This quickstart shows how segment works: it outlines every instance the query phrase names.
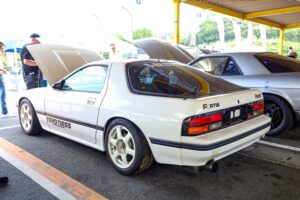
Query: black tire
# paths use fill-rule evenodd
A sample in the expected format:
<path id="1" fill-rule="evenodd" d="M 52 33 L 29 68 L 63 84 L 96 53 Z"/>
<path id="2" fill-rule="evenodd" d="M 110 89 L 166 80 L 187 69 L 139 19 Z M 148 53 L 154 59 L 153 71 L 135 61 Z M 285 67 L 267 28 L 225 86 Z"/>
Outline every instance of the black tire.
<path id="1" fill-rule="evenodd" d="M 123 119 L 115 119 L 110 123 L 105 132 L 105 147 L 107 156 L 109 161 L 118 172 L 124 175 L 128 175 L 137 174 L 142 172 L 148 169 L 152 164 L 154 159 L 151 151 L 147 141 L 145 137 L 137 127 L 127 120 Z M 128 166 L 121 166 L 123 161 L 123 157 L 121 156 L 125 156 L 126 162 L 129 162 Z M 128 149 L 134 150 L 135 154 L 133 156 L 125 152 Z M 117 137 L 115 140 L 114 136 L 118 135 L 117 130 L 119 126 L 122 137 Z M 132 134 L 129 141 L 125 142 L 125 138 L 128 134 Z M 113 154 L 118 154 L 118 157 L 115 158 L 115 161 L 113 161 Z M 116 141 L 115 145 L 111 142 L 110 138 L 115 141 Z"/>
<path id="2" fill-rule="evenodd" d="M 18 108 L 19 115 L 19 119 L 21 126 L 22 130 L 28 135 L 37 135 L 42 133 L 43 131 L 43 130 L 38 119 L 34 108 L 30 101 L 27 99 L 22 99 L 19 105 L 19 110 Z M 31 120 L 27 120 L 29 119 L 29 115 L 31 116 Z M 21 110 L 24 109 L 26 109 L 25 110 Z M 25 122 L 28 121 L 27 123 Z M 26 112 L 24 111 L 26 110 Z"/>
<path id="3" fill-rule="evenodd" d="M 265 135 L 270 136 L 274 136 L 279 134 L 288 129 L 292 126 L 293 122 L 293 114 L 291 109 L 287 103 L 282 99 L 279 97 L 273 95 L 265 94 L 264 93 L 265 113 L 272 118 L 270 131 Z"/>

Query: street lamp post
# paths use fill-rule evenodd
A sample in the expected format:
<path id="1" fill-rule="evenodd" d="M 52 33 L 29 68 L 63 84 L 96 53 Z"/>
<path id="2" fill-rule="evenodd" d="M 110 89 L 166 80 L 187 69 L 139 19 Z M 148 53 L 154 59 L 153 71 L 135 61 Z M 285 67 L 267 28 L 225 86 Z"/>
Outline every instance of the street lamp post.
<path id="1" fill-rule="evenodd" d="M 133 43 L 133 18 L 131 13 L 126 7 L 122 6 L 120 7 L 125 10 L 128 14 L 130 18 L 131 24 L 131 40 Z"/>

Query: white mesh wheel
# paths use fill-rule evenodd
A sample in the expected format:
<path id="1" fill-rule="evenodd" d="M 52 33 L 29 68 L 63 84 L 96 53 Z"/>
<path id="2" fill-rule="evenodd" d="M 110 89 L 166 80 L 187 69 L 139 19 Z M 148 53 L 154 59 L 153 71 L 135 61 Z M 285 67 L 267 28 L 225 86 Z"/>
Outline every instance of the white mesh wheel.
<path id="1" fill-rule="evenodd" d="M 27 99 L 22 99 L 19 105 L 19 120 L 22 128 L 24 132 L 28 135 L 36 135 L 42 133 L 43 130 L 40 124 L 36 113 L 33 106 L 29 100 Z"/>
<path id="2" fill-rule="evenodd" d="M 28 132 L 29 132 L 32 126 L 32 121 L 33 117 L 31 108 L 27 103 L 23 103 L 21 106 L 20 111 L 20 118 L 21 124 L 24 130 Z"/>
<path id="3" fill-rule="evenodd" d="M 117 125 L 112 128 L 108 134 L 108 149 L 109 155 L 114 164 L 120 168 L 126 168 L 130 167 L 133 162 L 135 158 L 136 152 L 135 143 L 133 137 L 131 133 L 126 127 L 121 125 Z"/>

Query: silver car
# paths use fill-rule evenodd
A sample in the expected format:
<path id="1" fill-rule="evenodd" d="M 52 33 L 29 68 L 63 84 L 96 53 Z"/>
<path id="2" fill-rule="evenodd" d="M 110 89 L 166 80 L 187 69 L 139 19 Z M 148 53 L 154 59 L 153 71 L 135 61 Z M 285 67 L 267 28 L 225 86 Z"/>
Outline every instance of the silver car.
<path id="1" fill-rule="evenodd" d="M 291 126 L 295 121 L 300 119 L 300 61 L 270 52 L 240 52 L 238 53 L 221 53 L 205 55 L 192 61 L 189 64 L 221 78 L 244 87 L 260 89 L 264 95 L 265 103 L 265 111 L 272 119 L 271 129 L 267 135 L 275 135 L 280 133 Z"/>
<path id="2" fill-rule="evenodd" d="M 148 39 L 141 42 L 139 41 L 135 44 L 144 50 L 146 46 L 156 45 L 157 50 L 153 51 L 146 51 L 151 58 L 161 58 L 179 60 L 177 61 L 183 62 L 238 85 L 249 88 L 256 88 L 261 90 L 264 96 L 265 102 L 265 111 L 272 119 L 271 129 L 267 135 L 275 135 L 280 133 L 292 126 L 295 122 L 300 120 L 300 61 L 295 59 L 273 53 L 265 52 L 247 52 L 225 53 L 216 53 L 204 55 L 198 58 L 194 59 L 185 51 L 177 47 L 179 46 L 169 44 L 165 47 L 166 42 L 160 41 L 153 42 L 153 39 Z M 172 53 L 176 51 L 176 55 Z M 163 54 L 160 52 L 164 50 Z"/>

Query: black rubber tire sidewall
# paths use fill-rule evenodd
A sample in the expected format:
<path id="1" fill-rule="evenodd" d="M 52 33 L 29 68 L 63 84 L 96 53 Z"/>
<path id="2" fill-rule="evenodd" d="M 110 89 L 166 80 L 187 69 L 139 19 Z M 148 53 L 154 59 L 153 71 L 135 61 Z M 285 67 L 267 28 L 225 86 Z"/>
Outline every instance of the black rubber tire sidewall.
<path id="1" fill-rule="evenodd" d="M 107 129 L 105 137 L 105 144 L 106 154 L 108 158 L 109 161 L 118 172 L 124 175 L 130 175 L 135 174 L 138 170 L 141 164 L 143 157 L 144 148 L 142 144 L 143 144 L 141 136 L 139 132 L 132 123 L 124 119 L 116 119 L 110 123 Z M 109 154 L 108 145 L 108 135 L 112 128 L 116 126 L 121 125 L 126 127 L 131 133 L 135 144 L 135 157 L 132 164 L 127 168 L 121 168 L 114 164 Z"/>
<path id="2" fill-rule="evenodd" d="M 273 95 L 264 94 L 264 98 L 265 104 L 269 101 L 274 102 L 280 109 L 283 115 L 281 124 L 275 129 L 273 130 L 271 130 L 265 135 L 270 136 L 274 136 L 279 134 L 286 130 L 292 123 L 293 118 L 291 109 L 290 109 L 289 105 L 280 98 Z"/>

